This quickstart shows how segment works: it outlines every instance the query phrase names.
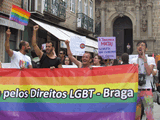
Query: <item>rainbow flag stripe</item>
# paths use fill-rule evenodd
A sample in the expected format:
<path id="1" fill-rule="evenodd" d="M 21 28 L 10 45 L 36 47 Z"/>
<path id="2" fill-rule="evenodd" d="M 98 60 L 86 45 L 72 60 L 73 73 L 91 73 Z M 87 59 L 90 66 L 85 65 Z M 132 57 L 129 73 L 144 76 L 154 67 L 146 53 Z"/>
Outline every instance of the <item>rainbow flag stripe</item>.
<path id="1" fill-rule="evenodd" d="M 120 65 L 122 66 L 103 67 L 90 69 L 88 68 L 78 68 L 52 69 L 54 70 L 46 69 L 26 69 L 22 70 L 16 69 L 0 69 L 0 89 L 1 93 L 0 98 L 0 119 L 25 120 L 34 119 L 41 120 L 39 119 L 56 120 L 83 120 L 105 120 L 109 119 L 118 120 L 135 120 L 136 105 L 138 86 L 138 67 L 133 65 Z"/>
<path id="2" fill-rule="evenodd" d="M 28 26 L 26 25 L 28 25 L 28 21 L 30 17 L 30 13 L 23 9 L 15 5 L 12 5 L 11 13 L 10 14 L 10 18 L 9 19 L 14 21 L 22 25 Z"/>

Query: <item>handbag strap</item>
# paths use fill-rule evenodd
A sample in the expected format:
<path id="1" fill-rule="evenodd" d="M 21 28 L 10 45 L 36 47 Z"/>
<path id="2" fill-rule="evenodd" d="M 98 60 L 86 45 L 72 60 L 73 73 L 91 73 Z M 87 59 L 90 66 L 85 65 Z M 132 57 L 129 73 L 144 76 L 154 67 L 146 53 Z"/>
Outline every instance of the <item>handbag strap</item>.
<path id="1" fill-rule="evenodd" d="M 139 56 L 137 59 L 138 69 L 142 70 L 141 69 L 139 63 Z M 142 74 L 146 74 L 146 68 L 144 67 L 144 73 Z M 146 59 L 148 58 L 146 57 L 145 55 Z M 144 62 L 143 65 L 144 66 Z"/>
<path id="2" fill-rule="evenodd" d="M 155 87 L 154 87 L 152 82 L 150 81 L 152 89 L 152 93 L 153 92 L 155 91 Z"/>

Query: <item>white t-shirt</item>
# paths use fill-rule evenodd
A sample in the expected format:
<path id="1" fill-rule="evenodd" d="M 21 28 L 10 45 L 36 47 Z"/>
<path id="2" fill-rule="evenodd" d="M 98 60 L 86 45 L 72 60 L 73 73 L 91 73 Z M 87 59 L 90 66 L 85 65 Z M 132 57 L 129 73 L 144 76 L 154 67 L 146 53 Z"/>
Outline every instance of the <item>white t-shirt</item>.
<path id="1" fill-rule="evenodd" d="M 19 68 L 23 66 L 21 65 L 24 65 L 26 69 L 27 67 L 28 69 L 29 65 L 32 65 L 31 60 L 31 58 L 29 56 L 25 55 L 18 51 L 19 52 L 13 51 L 13 54 L 11 58 L 11 67 L 9 68 Z"/>
<path id="2" fill-rule="evenodd" d="M 147 76 L 149 75 L 146 75 L 146 84 L 142 86 L 138 86 L 139 89 L 152 89 L 151 84 L 152 79 L 153 81 L 153 76 L 151 75 Z M 134 64 L 139 64 L 140 67 L 139 72 L 140 73 L 144 74 L 145 72 L 145 68 L 144 70 L 145 66 L 144 68 L 144 62 L 142 58 L 139 58 L 139 63 L 137 63 L 137 58 L 133 58 L 131 61 L 131 64 L 136 63 Z M 154 65 L 155 66 L 156 65 L 155 60 L 153 57 L 147 57 L 147 61 L 148 65 Z"/>

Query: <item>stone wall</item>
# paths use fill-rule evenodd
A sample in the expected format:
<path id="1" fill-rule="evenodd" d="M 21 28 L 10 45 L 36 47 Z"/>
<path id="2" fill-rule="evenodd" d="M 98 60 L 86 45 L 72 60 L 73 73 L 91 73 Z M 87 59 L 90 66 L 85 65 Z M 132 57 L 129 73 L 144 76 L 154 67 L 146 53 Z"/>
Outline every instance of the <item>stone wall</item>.
<path id="1" fill-rule="evenodd" d="M 0 7 L 0 12 L 5 13 L 3 14 L 8 14 L 9 16 L 10 12 L 12 5 L 13 4 L 18 6 L 21 7 L 21 0 L 3 0 L 2 5 Z"/>
<path id="2" fill-rule="evenodd" d="M 5 31 L 5 27 L 4 26 L 0 26 L 0 61 L 3 62 L 4 62 L 5 57 L 4 59 L 5 54 L 5 50 L 4 52 L 5 49 L 4 47 L 5 41 L 5 33 L 4 35 Z"/>
<path id="3" fill-rule="evenodd" d="M 160 54 L 160 0 L 153 0 L 153 10 L 152 14 L 153 20 L 153 36 L 155 40 L 156 40 L 154 45 L 155 47 L 155 48 L 154 50 L 155 54 Z"/>
<path id="4" fill-rule="evenodd" d="M 8 19 L 11 9 L 12 5 L 13 4 L 18 6 L 21 7 L 21 0 L 3 0 L 2 4 L 0 6 L 0 13 L 2 13 L 6 16 L 5 17 L 4 16 L 0 16 L 0 17 L 4 17 L 6 19 Z M 5 35 L 6 29 L 6 27 L 5 26 L 1 26 L 0 24 L 0 61 L 5 62 L 5 46 L 4 48 L 5 44 L 5 37 L 6 33 Z M 20 33 L 19 32 L 18 36 L 19 35 L 19 37 L 16 38 L 21 38 L 20 37 Z M 18 41 L 19 39 L 16 40 Z"/>
<path id="5" fill-rule="evenodd" d="M 75 13 L 71 11 L 70 10 L 70 1 L 68 0 L 67 4 L 66 15 L 66 21 L 64 22 L 60 22 L 59 25 L 60 25 L 67 28 L 72 30 L 75 31 L 76 31 L 77 20 L 77 16 L 76 16 L 78 9 L 78 0 L 76 0 L 75 5 L 76 3 L 75 8 Z M 95 0 L 91 0 L 93 1 L 93 21 L 94 19 L 93 28 L 94 26 L 93 31 L 95 31 L 95 13 L 94 15 L 95 11 Z M 82 0 L 82 13 L 84 13 L 84 0 Z M 89 12 L 90 11 L 89 8 L 90 4 L 89 0 L 88 0 L 88 17 L 90 13 Z M 82 31 L 80 32 L 87 35 L 86 32 L 82 32 Z M 88 35 L 92 37 L 93 37 L 93 34 Z"/>
<path id="6" fill-rule="evenodd" d="M 159 53 L 160 55 L 160 47 L 159 49 L 160 43 L 160 0 L 137 0 L 123 1 L 119 2 L 118 0 L 110 1 L 100 0 L 98 0 L 95 2 L 100 4 L 96 4 L 96 10 L 99 10 L 101 17 L 100 15 L 101 27 L 101 34 L 98 36 L 113 36 L 113 24 L 115 20 L 119 17 L 121 17 L 126 16 L 130 18 L 132 22 L 133 34 L 133 44 L 134 54 L 136 54 L 136 43 L 140 40 L 146 40 L 148 45 L 148 54 L 157 53 Z M 98 18 L 94 18 L 97 20 L 96 23 L 98 22 L 99 19 Z"/>

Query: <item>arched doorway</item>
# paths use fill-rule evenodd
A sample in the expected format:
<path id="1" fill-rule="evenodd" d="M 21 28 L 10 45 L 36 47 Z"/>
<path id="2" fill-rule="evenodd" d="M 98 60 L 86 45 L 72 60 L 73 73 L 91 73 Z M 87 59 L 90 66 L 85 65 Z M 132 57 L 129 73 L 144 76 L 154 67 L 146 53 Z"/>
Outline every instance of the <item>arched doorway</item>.
<path id="1" fill-rule="evenodd" d="M 127 52 L 127 47 L 126 47 L 128 43 L 130 44 L 131 48 L 130 54 L 132 54 L 133 50 L 133 35 L 132 22 L 129 17 L 125 16 L 124 17 L 120 17 L 115 20 L 113 24 L 113 36 L 116 37 L 116 50 L 117 56 L 121 56 L 123 53 Z"/>

